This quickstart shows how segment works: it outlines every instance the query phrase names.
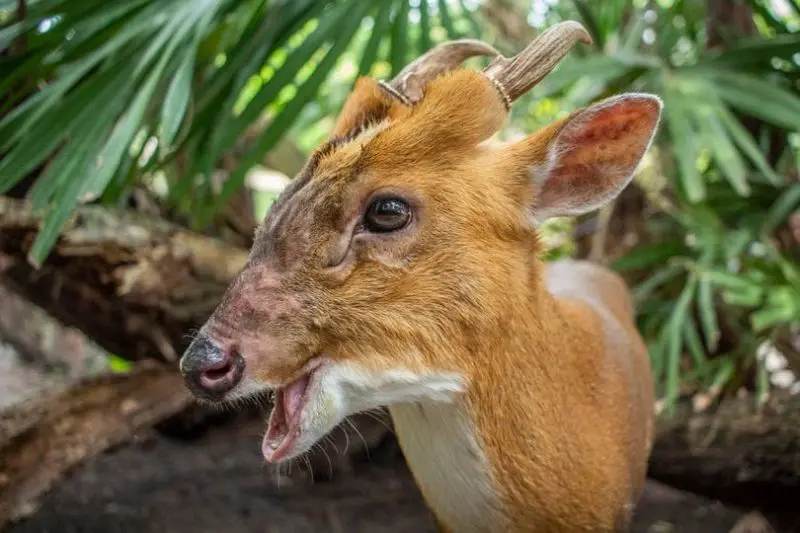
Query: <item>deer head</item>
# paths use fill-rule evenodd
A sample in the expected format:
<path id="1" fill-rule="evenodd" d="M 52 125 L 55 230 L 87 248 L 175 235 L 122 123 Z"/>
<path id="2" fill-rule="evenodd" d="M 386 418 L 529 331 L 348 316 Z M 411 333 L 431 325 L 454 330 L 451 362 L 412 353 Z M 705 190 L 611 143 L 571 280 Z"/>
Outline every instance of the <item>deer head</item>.
<path id="1" fill-rule="evenodd" d="M 489 46 L 475 41 L 456 41 L 438 46 L 411 64 L 388 84 L 361 77 L 343 108 L 329 140 L 314 152 L 304 169 L 277 200 L 258 229 L 249 261 L 180 361 L 188 386 L 199 396 L 222 402 L 275 390 L 274 409 L 262 448 L 267 461 L 278 461 L 302 454 L 351 413 L 390 404 L 425 399 L 448 401 L 466 389 L 481 361 L 469 356 L 476 338 L 496 336 L 509 312 L 534 294 L 540 282 L 536 222 L 550 216 L 578 214 L 595 208 L 614 197 L 627 184 L 655 133 L 662 105 L 654 95 L 626 94 L 589 106 L 515 143 L 486 143 L 501 127 L 513 102 L 545 76 L 577 41 L 591 40 L 579 23 L 566 22 L 549 29 L 514 58 L 506 59 Z M 459 63 L 474 55 L 495 57 L 483 72 L 461 68 Z"/>

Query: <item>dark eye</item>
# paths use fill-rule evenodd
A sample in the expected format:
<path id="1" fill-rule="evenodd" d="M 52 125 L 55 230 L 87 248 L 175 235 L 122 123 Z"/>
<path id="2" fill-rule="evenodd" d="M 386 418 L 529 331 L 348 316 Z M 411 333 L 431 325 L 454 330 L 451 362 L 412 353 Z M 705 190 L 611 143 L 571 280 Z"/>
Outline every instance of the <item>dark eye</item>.
<path id="1" fill-rule="evenodd" d="M 409 205 L 403 200 L 396 198 L 385 198 L 375 200 L 370 206 L 364 217 L 364 225 L 367 230 L 376 233 L 382 233 L 400 230 L 407 225 L 411 218 L 411 211 Z"/>

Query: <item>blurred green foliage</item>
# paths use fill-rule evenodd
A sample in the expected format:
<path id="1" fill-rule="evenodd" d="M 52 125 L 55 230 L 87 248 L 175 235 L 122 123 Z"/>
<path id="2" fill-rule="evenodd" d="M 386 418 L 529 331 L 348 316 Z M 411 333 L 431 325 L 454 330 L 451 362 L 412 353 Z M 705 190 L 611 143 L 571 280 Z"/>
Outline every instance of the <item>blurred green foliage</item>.
<path id="1" fill-rule="evenodd" d="M 613 267 L 641 281 L 633 288 L 640 314 L 640 326 L 648 341 L 662 395 L 669 403 L 690 385 L 716 393 L 754 369 L 756 347 L 796 328 L 800 320 L 800 256 L 795 241 L 786 246 L 780 243 L 775 231 L 786 229 L 786 220 L 800 205 L 797 134 L 800 127 L 800 3 L 790 0 L 782 17 L 766 2 L 730 2 L 728 8 L 749 12 L 752 27 L 734 27 L 707 9 L 707 2 L 678 1 L 646 2 L 637 7 L 635 2 L 561 2 L 545 14 L 544 23 L 566 18 L 580 18 L 593 36 L 595 49 L 581 56 L 573 55 L 530 96 L 537 102 L 554 97 L 567 111 L 624 90 L 657 93 L 664 99 L 664 115 L 660 133 L 638 180 L 656 209 L 646 220 L 644 242 L 614 262 Z"/>
<path id="2" fill-rule="evenodd" d="M 44 261 L 66 220 L 80 202 L 124 203 L 134 183 L 151 182 L 167 204 L 198 227 L 205 226 L 243 184 L 247 173 L 287 135 L 306 153 L 326 136 L 355 78 L 362 73 L 385 79 L 436 43 L 458 37 L 485 38 L 505 53 L 513 53 L 526 43 L 498 29 L 498 9 L 539 28 L 564 19 L 579 19 L 593 36 L 594 46 L 579 46 L 547 79 L 515 105 L 506 137 L 530 131 L 592 101 L 624 91 L 652 92 L 664 98 L 665 110 L 661 131 L 636 180 L 650 202 L 639 244 L 612 264 L 633 281 L 641 328 L 648 340 L 662 397 L 671 402 L 684 387 L 721 391 L 754 369 L 756 348 L 796 327 L 800 313 L 800 262 L 797 248 L 780 238 L 790 214 L 800 206 L 800 84 L 800 5 L 797 0 L 730 0 L 732 8 L 745 10 L 750 27 L 733 27 L 698 0 L 558 0 L 191 0 L 28 0 L 21 20 L 17 0 L 0 0 L 0 194 L 31 174 L 36 178 L 28 197 L 48 215 L 29 256 L 35 264 Z M 547 258 L 575 254 L 575 242 L 561 238 L 575 227 L 573 221 L 554 220 L 545 227 L 554 244 Z M 249 142 L 225 180 L 215 178 L 222 160 L 258 120 L 269 121 Z M 257 198 L 260 213 L 270 201 L 269 194 Z"/>

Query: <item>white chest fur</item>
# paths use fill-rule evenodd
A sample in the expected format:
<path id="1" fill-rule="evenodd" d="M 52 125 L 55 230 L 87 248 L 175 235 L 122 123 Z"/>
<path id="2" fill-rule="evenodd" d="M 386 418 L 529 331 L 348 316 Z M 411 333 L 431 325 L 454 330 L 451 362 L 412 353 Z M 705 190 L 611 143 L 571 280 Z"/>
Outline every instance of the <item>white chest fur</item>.
<path id="1" fill-rule="evenodd" d="M 391 406 L 390 410 L 405 457 L 428 504 L 449 530 L 460 533 L 481 533 L 503 530 L 499 508 L 499 499 L 490 476 L 486 459 L 476 437 L 474 428 L 459 404 L 424 401 L 416 403 L 404 403 Z"/>

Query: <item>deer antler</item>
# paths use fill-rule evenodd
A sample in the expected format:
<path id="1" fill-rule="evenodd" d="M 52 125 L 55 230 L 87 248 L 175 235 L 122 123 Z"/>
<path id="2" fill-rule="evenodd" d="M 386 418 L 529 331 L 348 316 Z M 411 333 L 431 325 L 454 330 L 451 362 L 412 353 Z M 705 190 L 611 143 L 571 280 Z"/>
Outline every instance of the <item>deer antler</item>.
<path id="1" fill-rule="evenodd" d="M 484 74 L 491 79 L 500 93 L 507 108 L 520 96 L 527 92 L 547 75 L 563 58 L 577 41 L 582 41 L 588 44 L 592 44 L 592 38 L 580 23 L 573 21 L 566 21 L 555 25 L 540 35 L 520 53 L 510 59 L 500 56 L 493 60 L 491 64 L 484 70 Z"/>
<path id="2" fill-rule="evenodd" d="M 457 68 L 466 59 L 477 56 L 500 56 L 500 53 L 491 46 L 478 40 L 462 39 L 443 43 L 431 49 L 408 65 L 389 83 L 381 82 L 382 86 L 395 97 L 408 105 L 413 105 L 421 99 L 424 86 L 427 82 L 439 75 Z"/>
<path id="3" fill-rule="evenodd" d="M 450 41 L 436 46 L 405 67 L 391 82 L 380 82 L 381 86 L 396 98 L 409 106 L 417 103 L 422 97 L 425 84 L 439 75 L 457 68 L 466 59 L 477 56 L 495 56 L 494 60 L 483 72 L 493 83 L 501 95 L 507 109 L 520 96 L 528 91 L 546 76 L 563 58 L 576 42 L 582 41 L 588 44 L 592 43 L 591 37 L 582 25 L 575 21 L 565 21 L 548 29 L 527 46 L 522 52 L 511 58 L 505 58 L 493 47 L 481 41 L 469 39 Z"/>

